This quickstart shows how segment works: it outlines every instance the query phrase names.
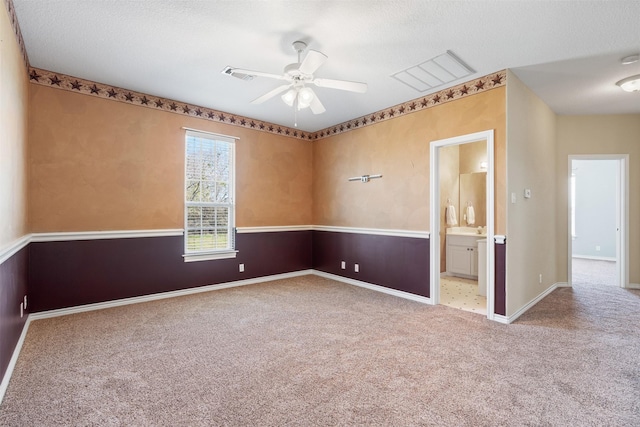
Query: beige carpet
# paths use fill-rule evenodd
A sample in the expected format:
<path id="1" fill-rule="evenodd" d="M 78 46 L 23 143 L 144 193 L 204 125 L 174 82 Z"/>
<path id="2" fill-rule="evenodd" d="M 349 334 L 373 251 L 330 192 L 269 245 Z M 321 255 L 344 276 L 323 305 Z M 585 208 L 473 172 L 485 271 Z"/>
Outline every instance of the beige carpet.
<path id="1" fill-rule="evenodd" d="M 425 305 L 312 276 L 298 278 L 33 322 L 0 410 L 0 426 L 288 426 L 363 425 L 398 426 L 421 425 L 462 426 L 636 426 L 640 425 L 640 293 L 611 287 L 558 289 L 510 326 L 493 323 L 475 314 L 446 307 Z"/>
<path id="2" fill-rule="evenodd" d="M 616 279 L 616 261 L 593 260 L 573 257 L 572 260 L 572 280 L 573 284 L 597 286 L 617 286 Z"/>

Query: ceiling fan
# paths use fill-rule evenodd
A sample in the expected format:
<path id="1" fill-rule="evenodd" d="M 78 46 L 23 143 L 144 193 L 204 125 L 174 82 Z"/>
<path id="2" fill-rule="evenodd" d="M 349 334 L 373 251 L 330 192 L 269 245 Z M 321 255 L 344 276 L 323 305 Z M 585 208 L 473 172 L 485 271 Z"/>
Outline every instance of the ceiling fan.
<path id="1" fill-rule="evenodd" d="M 301 41 L 296 41 L 291 45 L 298 55 L 298 61 L 286 66 L 282 75 L 268 73 L 237 68 L 228 66 L 223 69 L 222 73 L 245 80 L 250 80 L 256 77 L 266 77 L 288 82 L 251 101 L 252 104 L 260 104 L 284 92 L 281 98 L 288 106 L 295 106 L 296 111 L 309 107 L 314 114 L 320 114 L 327 111 L 313 90 L 308 85 L 312 84 L 318 87 L 330 88 L 362 93 L 366 92 L 367 88 L 366 83 L 320 78 L 315 78 L 313 74 L 322 66 L 327 59 L 327 55 L 315 50 L 309 50 L 302 62 L 301 55 L 308 45 Z"/>

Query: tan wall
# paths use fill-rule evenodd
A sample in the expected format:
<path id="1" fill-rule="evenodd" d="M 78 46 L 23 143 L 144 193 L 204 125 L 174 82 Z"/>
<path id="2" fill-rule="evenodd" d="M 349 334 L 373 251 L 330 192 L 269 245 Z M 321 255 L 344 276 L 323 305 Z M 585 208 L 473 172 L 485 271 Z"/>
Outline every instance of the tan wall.
<path id="1" fill-rule="evenodd" d="M 31 84 L 29 112 L 30 176 L 29 186 L 30 228 L 34 232 L 183 228 L 184 134 L 183 126 L 240 137 L 236 146 L 236 175 L 237 226 L 300 225 L 311 223 L 312 146 L 310 142 L 122 103 Z"/>
<path id="2" fill-rule="evenodd" d="M 27 142 L 27 127 L 28 79 L 26 67 L 13 31 L 7 11 L 4 6 L 0 6 L 0 190 L 0 250 L 27 233 L 26 172 Z"/>
<path id="3" fill-rule="evenodd" d="M 480 166 L 481 162 L 487 162 L 487 147 L 486 141 L 479 141 L 477 142 L 469 143 L 460 145 L 460 164 L 459 166 L 461 174 L 466 173 L 486 172 L 486 168 L 482 169 Z"/>
<path id="4" fill-rule="evenodd" d="M 556 136 L 556 114 L 532 92 L 513 74 L 509 71 L 507 81 L 507 137 L 508 141 L 507 158 L 508 169 L 507 173 L 508 191 L 516 194 L 517 200 L 515 204 L 509 203 L 507 210 L 508 219 L 507 230 L 507 316 L 513 314 L 558 281 L 556 269 L 556 217 L 555 202 L 556 172 L 555 168 Z M 531 189 L 532 195 L 530 199 L 523 199 L 524 188 Z M 539 283 L 539 274 L 543 274 L 543 282 Z"/>
<path id="5" fill-rule="evenodd" d="M 569 177 L 568 156 L 586 154 L 629 154 L 629 283 L 640 283 L 640 265 L 637 261 L 640 257 L 640 226 L 637 220 L 640 216 L 640 153 L 640 114 L 623 115 L 577 116 L 558 116 L 557 137 L 558 144 L 556 153 L 557 183 L 556 188 L 557 200 L 557 231 L 556 236 L 558 280 L 564 282 L 568 281 L 568 183 Z"/>
<path id="6" fill-rule="evenodd" d="M 505 133 L 505 87 L 495 89 L 414 113 L 314 142 L 314 203 L 313 218 L 315 224 L 326 225 L 414 230 L 429 230 L 429 146 L 432 141 L 491 129 L 495 130 L 496 196 L 496 233 L 506 233 L 505 202 L 506 198 Z M 368 183 L 348 182 L 348 177 L 381 172 L 385 177 Z"/>

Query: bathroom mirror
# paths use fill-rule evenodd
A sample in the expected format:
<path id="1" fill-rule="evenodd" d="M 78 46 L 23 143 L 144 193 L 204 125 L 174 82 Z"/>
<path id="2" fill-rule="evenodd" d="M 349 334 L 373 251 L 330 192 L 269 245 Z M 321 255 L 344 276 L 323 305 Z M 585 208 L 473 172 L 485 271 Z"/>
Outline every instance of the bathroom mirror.
<path id="1" fill-rule="evenodd" d="M 460 174 L 459 213 L 459 224 L 462 226 L 472 226 L 470 227 L 486 226 L 486 172 L 477 172 L 473 173 Z M 475 215 L 475 222 L 469 225 L 467 215 L 467 206 L 473 206 Z"/>

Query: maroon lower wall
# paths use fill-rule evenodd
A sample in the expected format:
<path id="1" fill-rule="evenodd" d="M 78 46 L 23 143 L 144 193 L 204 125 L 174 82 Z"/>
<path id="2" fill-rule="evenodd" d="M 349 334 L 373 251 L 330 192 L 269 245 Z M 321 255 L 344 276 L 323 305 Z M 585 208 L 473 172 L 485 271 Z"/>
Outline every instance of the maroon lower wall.
<path id="1" fill-rule="evenodd" d="M 66 241 L 58 242 L 38 242 L 29 244 L 29 297 L 32 311 L 49 310 L 196 287 L 309 269 L 312 262 L 312 231 L 294 231 L 290 232 L 238 234 L 236 238 L 237 258 L 184 263 L 183 258 L 183 236 Z M 239 273 L 239 263 L 245 264 L 245 272 Z"/>
<path id="2" fill-rule="evenodd" d="M 2 280 L 20 283 L 21 288 L 2 286 L 2 292 L 15 292 L 20 295 L 15 305 L 10 295 L 2 296 L 3 314 L 2 327 L 8 329 L 7 319 L 15 315 L 22 294 L 26 288 L 26 281 L 7 278 L 16 276 L 15 269 L 29 272 L 29 307 L 31 312 L 63 308 L 254 278 L 284 273 L 313 269 L 422 296 L 429 297 L 429 239 L 322 231 L 293 231 L 289 232 L 245 233 L 236 235 L 238 258 L 184 263 L 183 258 L 183 236 L 30 243 L 28 250 L 28 268 L 26 249 L 3 264 L 0 273 Z M 495 312 L 502 315 L 506 312 L 505 289 L 506 244 L 495 244 Z M 245 272 L 239 273 L 239 263 L 245 264 Z M 346 262 L 346 269 L 341 269 L 341 261 Z M 359 264 L 359 272 L 354 271 L 355 263 Z"/>
<path id="3" fill-rule="evenodd" d="M 506 316 L 506 239 L 504 243 L 501 244 L 495 243 L 495 270 L 494 313 L 501 315 Z"/>
<path id="4" fill-rule="evenodd" d="M 3 378 L 17 343 L 21 334 L 27 318 L 26 314 L 21 319 L 20 314 L 20 305 L 24 297 L 27 293 L 28 271 L 28 249 L 26 246 L 10 258 L 0 265 L 0 379 Z M 30 301 L 28 300 L 28 308 L 30 308 Z"/>
<path id="5" fill-rule="evenodd" d="M 313 269 L 422 296 L 429 297 L 429 239 L 322 231 L 313 231 Z M 341 261 L 346 261 L 346 269 L 341 269 Z M 354 266 L 357 262 L 359 266 L 359 272 L 354 272 Z"/>

